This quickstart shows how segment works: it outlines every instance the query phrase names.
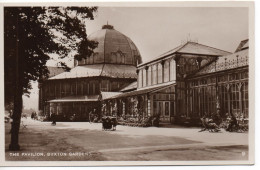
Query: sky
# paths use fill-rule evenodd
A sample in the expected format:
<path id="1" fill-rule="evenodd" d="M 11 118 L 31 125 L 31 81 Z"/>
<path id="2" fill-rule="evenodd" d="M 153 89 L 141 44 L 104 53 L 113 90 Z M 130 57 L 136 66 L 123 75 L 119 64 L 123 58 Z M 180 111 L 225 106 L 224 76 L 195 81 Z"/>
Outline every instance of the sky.
<path id="1" fill-rule="evenodd" d="M 196 41 L 199 43 L 231 52 L 234 52 L 240 41 L 248 38 L 249 34 L 248 25 L 248 8 L 222 7 L 207 7 L 203 8 L 199 7 L 196 8 L 192 7 L 135 7 L 100 7 L 95 15 L 94 20 L 88 20 L 86 23 L 87 34 L 89 35 L 102 28 L 102 25 L 108 24 L 113 25 L 116 30 L 129 37 L 135 44 L 139 50 L 144 62 L 148 61 L 167 51 L 168 51 L 189 40 Z M 32 93 L 30 98 L 24 97 L 24 102 L 25 108 L 29 108 L 38 109 L 38 92 L 37 83 L 33 83 Z M 47 65 L 51 65 L 50 61 Z"/>

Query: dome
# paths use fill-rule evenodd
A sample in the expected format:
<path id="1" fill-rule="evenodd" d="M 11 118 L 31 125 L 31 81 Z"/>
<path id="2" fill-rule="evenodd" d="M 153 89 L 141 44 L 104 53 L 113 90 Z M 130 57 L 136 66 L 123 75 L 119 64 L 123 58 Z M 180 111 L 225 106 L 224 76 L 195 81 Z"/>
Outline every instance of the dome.
<path id="1" fill-rule="evenodd" d="M 98 47 L 94 49 L 94 54 L 91 56 L 78 62 L 78 65 L 102 64 L 112 64 L 129 65 L 138 66 L 136 65 L 142 63 L 142 60 L 138 49 L 131 39 L 113 28 L 113 26 L 109 25 L 104 25 L 101 30 L 98 31 L 92 34 L 88 37 L 89 40 L 93 40 L 98 42 Z"/>

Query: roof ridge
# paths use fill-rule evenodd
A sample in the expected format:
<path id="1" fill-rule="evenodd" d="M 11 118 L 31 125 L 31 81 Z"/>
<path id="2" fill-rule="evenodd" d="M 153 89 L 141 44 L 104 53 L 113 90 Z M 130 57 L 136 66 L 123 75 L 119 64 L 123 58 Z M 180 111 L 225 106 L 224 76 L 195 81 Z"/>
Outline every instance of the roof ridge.
<path id="1" fill-rule="evenodd" d="M 184 48 L 180 46 L 184 46 L 185 44 L 182 45 L 180 45 L 168 51 L 161 54 L 161 55 L 160 54 L 158 58 L 160 58 L 160 56 L 164 57 L 163 56 L 163 55 L 169 52 L 175 50 L 173 49 L 177 49 L 180 50 L 177 48 Z"/>
<path id="2" fill-rule="evenodd" d="M 140 63 L 138 66 L 144 65 L 149 63 L 153 63 L 152 62 L 160 59 L 166 56 L 164 55 L 170 52 L 173 51 L 173 53 L 177 51 L 178 50 L 174 51 L 176 49 L 180 50 L 177 48 L 184 48 L 181 46 L 187 45 L 185 44 L 181 45 L 180 45 L 168 51 L 163 53 L 156 57 L 155 58 L 143 63 Z"/>
<path id="3" fill-rule="evenodd" d="M 186 42 L 186 43 L 182 45 L 182 48 L 181 46 L 178 50 L 174 51 L 177 52 L 185 47 L 189 42 Z"/>
<path id="4" fill-rule="evenodd" d="M 232 54 L 232 52 L 227 51 L 223 50 L 213 47 L 206 45 L 194 42 L 186 42 L 188 43 L 192 43 L 196 44 L 207 47 L 217 50 L 225 52 Z"/>

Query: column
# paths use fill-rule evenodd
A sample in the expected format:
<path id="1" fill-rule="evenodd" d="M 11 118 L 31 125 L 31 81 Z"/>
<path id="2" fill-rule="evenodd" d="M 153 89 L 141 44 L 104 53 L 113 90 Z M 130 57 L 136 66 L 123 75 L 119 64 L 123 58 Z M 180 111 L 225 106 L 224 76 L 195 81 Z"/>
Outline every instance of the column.
<path id="1" fill-rule="evenodd" d="M 230 100 L 230 88 L 229 83 L 226 88 L 227 88 L 227 94 L 228 100 L 227 98 L 228 102 L 228 111 L 229 117 L 231 115 L 231 111 Z"/>
<path id="2" fill-rule="evenodd" d="M 137 88 L 140 88 L 141 87 L 140 82 L 139 74 L 141 74 L 139 72 L 141 71 L 137 69 L 136 71 L 137 75 Z"/>
<path id="3" fill-rule="evenodd" d="M 156 65 L 156 78 L 157 76 L 156 80 L 156 84 L 158 84 L 158 62 Z"/>
<path id="4" fill-rule="evenodd" d="M 122 100 L 122 108 L 123 106 L 122 111 L 123 111 L 122 114 L 124 118 L 125 115 L 125 102 L 126 101 Z"/>
<path id="5" fill-rule="evenodd" d="M 242 90 L 241 89 L 242 85 L 240 81 L 238 89 L 239 91 L 239 103 L 240 117 L 242 113 L 242 91 L 241 93 Z"/>
<path id="6" fill-rule="evenodd" d="M 150 95 L 147 95 L 147 115 L 151 115 L 151 106 Z"/>

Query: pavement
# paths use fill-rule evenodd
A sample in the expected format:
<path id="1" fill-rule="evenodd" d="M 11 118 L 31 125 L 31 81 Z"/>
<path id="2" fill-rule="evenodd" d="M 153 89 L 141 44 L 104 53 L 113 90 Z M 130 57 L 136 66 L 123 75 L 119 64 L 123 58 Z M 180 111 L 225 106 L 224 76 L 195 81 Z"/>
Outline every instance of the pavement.
<path id="1" fill-rule="evenodd" d="M 11 152 L 7 149 L 10 142 L 10 134 L 8 133 L 10 129 L 10 125 L 6 123 L 6 159 L 9 160 L 117 160 L 131 161 L 134 160 L 219 160 L 248 160 L 248 133 L 231 133 L 221 129 L 221 132 L 215 133 L 206 131 L 200 132 L 200 128 L 175 127 L 169 128 L 152 127 L 144 128 L 141 127 L 117 126 L 116 131 L 102 131 L 102 123 L 76 122 L 57 122 L 57 126 L 51 126 L 51 122 L 43 122 L 22 118 L 23 124 L 28 125 L 24 129 L 21 125 L 20 138 L 21 151 L 19 156 L 12 156 Z M 82 156 L 60 156 L 54 155 L 48 156 L 47 153 L 79 153 L 81 152 L 86 154 Z M 35 157 L 31 156 L 20 156 L 23 152 L 36 153 L 41 152 L 44 156 Z"/>

